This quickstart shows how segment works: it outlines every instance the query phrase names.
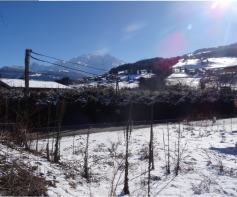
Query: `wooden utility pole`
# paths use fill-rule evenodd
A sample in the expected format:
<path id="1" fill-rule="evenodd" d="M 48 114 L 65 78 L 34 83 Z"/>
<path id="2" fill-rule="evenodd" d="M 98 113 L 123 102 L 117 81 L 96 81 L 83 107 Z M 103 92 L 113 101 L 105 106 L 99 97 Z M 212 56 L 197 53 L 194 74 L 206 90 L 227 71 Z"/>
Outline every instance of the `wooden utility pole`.
<path id="1" fill-rule="evenodd" d="M 30 49 L 26 49 L 25 52 L 25 89 L 24 93 L 25 107 L 25 112 L 26 122 L 25 124 L 27 129 L 29 122 L 29 108 L 30 108 L 28 100 L 29 96 L 29 70 L 30 56 L 30 52 L 32 52 L 32 50 Z M 27 146 L 26 148 L 28 148 Z"/>
<path id="2" fill-rule="evenodd" d="M 24 95 L 26 98 L 29 94 L 29 70 L 30 56 L 30 52 L 32 52 L 32 50 L 30 49 L 26 49 L 25 54 L 25 90 Z"/>

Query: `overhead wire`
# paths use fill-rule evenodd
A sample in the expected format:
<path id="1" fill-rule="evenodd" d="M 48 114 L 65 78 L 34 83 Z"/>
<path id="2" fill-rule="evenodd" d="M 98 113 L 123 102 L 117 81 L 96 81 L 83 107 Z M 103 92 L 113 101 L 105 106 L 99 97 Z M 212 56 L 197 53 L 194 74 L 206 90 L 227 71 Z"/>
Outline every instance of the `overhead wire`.
<path id="1" fill-rule="evenodd" d="M 50 58 L 61 61 L 66 62 L 73 64 L 80 65 L 78 66 L 83 66 L 89 68 L 100 70 L 105 71 L 109 71 L 109 70 L 97 68 L 96 67 L 88 66 L 81 64 L 69 61 L 64 60 L 57 58 L 56 58 L 49 56 L 37 53 L 32 51 L 31 53 L 33 53 L 37 55 L 43 56 L 49 58 Z"/>
<path id="2" fill-rule="evenodd" d="M 69 77 L 70 77 L 81 79 L 85 77 L 81 77 L 69 75 L 68 76 L 55 74 L 45 73 L 37 73 L 37 71 L 31 71 L 28 73 L 33 74 L 47 75 L 51 76 L 49 75 L 54 76 Z M 10 71 L 0 70 L 0 73 L 3 74 L 6 72 L 11 73 L 19 73 L 17 74 L 22 75 L 26 72 L 24 70 L 20 71 Z M 31 75 L 30 77 L 32 77 Z"/>
<path id="3" fill-rule="evenodd" d="M 38 61 L 39 61 L 51 64 L 62 67 L 73 70 L 86 73 L 94 75 L 95 75 L 97 74 L 93 73 L 81 70 L 73 68 L 72 68 L 58 64 L 50 62 L 43 60 L 41 60 L 30 55 L 30 57 Z"/>
<path id="4" fill-rule="evenodd" d="M 71 77 L 81 79 L 85 77 L 72 76 L 72 75 L 67 76 L 63 75 L 52 74 L 48 73 L 49 74 L 45 73 L 41 73 L 39 74 L 46 75 L 58 76 L 67 77 Z"/>
<path id="5" fill-rule="evenodd" d="M 26 72 L 24 70 L 22 71 L 10 71 L 0 70 L 0 73 L 8 72 L 15 73 L 19 73 L 20 74 Z"/>
<path id="6" fill-rule="evenodd" d="M 72 70 L 73 70 L 85 73 L 95 75 L 93 76 L 97 75 L 94 73 L 81 70 L 73 68 L 67 67 L 69 66 L 65 66 L 55 63 L 49 62 L 45 60 L 43 60 L 36 58 L 31 55 L 30 56 L 30 57 L 38 61 L 39 61 L 51 64 L 62 67 Z M 55 59 L 61 61 L 67 62 L 69 63 L 78 65 L 99 70 L 108 71 L 108 70 L 96 68 L 95 67 L 87 66 L 81 64 L 68 61 L 63 60 L 58 58 L 51 57 L 46 55 L 40 54 L 32 51 L 31 53 L 35 53 L 34 54 L 50 58 Z M 13 72 L 17 73 L 22 74 L 26 71 L 23 70 L 21 71 L 1 71 L 4 72 L 9 72 L 13 73 Z M 42 75 L 49 75 L 60 76 L 64 76 L 65 78 L 65 75 L 57 75 L 53 74 L 39 73 Z M 84 77 L 72 76 L 68 76 L 71 77 L 78 78 L 82 78 Z M 30 73 L 32 73 L 31 71 Z"/>

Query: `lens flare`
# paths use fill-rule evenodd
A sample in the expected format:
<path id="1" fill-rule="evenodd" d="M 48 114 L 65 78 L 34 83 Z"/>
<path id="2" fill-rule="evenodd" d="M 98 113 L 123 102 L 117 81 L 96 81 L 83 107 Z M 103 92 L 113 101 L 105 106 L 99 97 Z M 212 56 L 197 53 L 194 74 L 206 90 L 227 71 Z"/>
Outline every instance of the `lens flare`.
<path id="1" fill-rule="evenodd" d="M 189 30 L 191 30 L 193 27 L 192 23 L 191 25 L 190 23 L 187 28 Z"/>
<path id="2" fill-rule="evenodd" d="M 158 45 L 158 50 L 161 55 L 158 56 L 172 57 L 184 54 L 185 53 L 188 46 L 188 42 L 184 36 L 183 36 L 181 32 L 177 31 L 177 32 L 172 33 L 168 35 L 161 40 Z"/>

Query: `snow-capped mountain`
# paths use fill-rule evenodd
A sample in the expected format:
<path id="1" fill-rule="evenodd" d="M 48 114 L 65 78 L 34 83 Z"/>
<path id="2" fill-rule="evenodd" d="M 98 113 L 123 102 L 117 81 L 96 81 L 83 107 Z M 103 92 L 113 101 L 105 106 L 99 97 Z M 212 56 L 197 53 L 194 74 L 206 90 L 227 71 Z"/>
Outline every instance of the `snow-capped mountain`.
<path id="1" fill-rule="evenodd" d="M 0 69 L 1 77 L 4 78 L 12 78 L 16 79 L 17 77 L 17 79 L 22 75 L 24 74 L 24 68 L 22 66 L 18 66 L 12 65 L 14 66 L 5 66 Z"/>
<path id="2" fill-rule="evenodd" d="M 66 70 L 68 69 L 64 67 L 66 67 L 73 68 L 69 71 L 77 72 L 85 75 L 88 76 L 95 74 L 95 75 L 99 75 L 109 71 L 111 68 L 116 67 L 125 63 L 125 62 L 116 58 L 110 54 L 109 54 L 102 56 L 96 53 L 94 54 L 87 54 L 72 58 L 72 59 L 69 61 L 75 63 L 73 64 L 68 62 L 56 61 L 55 64 L 58 64 L 64 66 L 62 67 L 55 65 L 48 66 L 40 65 L 34 62 L 30 65 L 30 70 Z"/>

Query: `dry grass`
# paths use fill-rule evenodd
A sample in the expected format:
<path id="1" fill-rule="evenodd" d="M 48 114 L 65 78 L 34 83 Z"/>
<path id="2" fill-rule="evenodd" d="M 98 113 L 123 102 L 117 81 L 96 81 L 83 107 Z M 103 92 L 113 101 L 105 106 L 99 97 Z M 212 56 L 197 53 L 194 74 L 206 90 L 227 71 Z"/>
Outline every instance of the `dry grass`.
<path id="1" fill-rule="evenodd" d="M 16 160 L 10 161 L 5 161 L 3 165 L 0 166 L 0 171 L 1 175 L 0 178 L 0 188 L 2 195 L 7 196 L 46 196 L 47 194 L 47 187 L 46 189 L 47 183 L 45 179 L 36 173 L 37 167 L 38 166 L 30 166 L 30 165 L 15 159 Z M 3 159 L 2 162 L 4 158 L 0 158 Z"/>

